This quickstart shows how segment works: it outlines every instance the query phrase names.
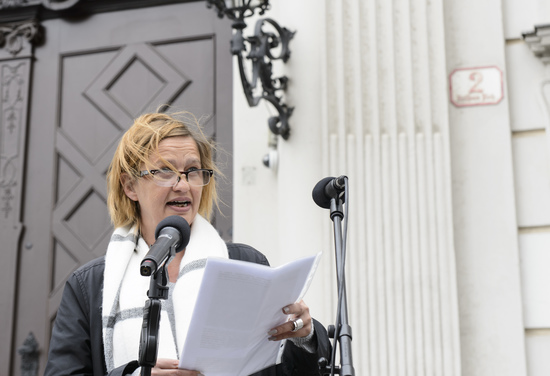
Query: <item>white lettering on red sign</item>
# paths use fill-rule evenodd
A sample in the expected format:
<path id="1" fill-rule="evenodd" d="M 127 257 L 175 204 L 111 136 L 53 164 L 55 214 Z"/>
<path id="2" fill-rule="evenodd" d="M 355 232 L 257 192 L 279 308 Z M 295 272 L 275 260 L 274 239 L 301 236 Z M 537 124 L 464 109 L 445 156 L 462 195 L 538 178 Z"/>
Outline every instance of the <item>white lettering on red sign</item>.
<path id="1" fill-rule="evenodd" d="M 450 91 L 451 101 L 454 105 L 459 107 L 468 106 L 497 104 L 503 99 L 503 82 L 502 71 L 493 65 L 488 67 L 470 68 L 463 68 L 454 70 L 450 75 Z"/>

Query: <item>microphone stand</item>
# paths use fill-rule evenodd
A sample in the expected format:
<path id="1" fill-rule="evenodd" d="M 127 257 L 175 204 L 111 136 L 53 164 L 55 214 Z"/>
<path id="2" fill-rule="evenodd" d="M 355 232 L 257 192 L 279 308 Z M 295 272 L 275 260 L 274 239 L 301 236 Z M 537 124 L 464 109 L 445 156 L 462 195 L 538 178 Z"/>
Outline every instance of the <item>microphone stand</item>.
<path id="1" fill-rule="evenodd" d="M 319 361 L 320 370 L 322 375 L 330 375 L 339 374 L 345 376 L 355 376 L 353 364 L 351 343 L 352 337 L 352 332 L 351 327 L 348 323 L 348 316 L 346 292 L 345 269 L 345 252 L 346 248 L 345 239 L 342 238 L 342 220 L 344 217 L 342 192 L 335 198 L 331 198 L 330 203 L 330 217 L 333 222 L 335 247 L 335 251 L 338 293 L 338 304 L 336 321 L 336 325 L 330 325 L 328 331 L 331 338 L 335 339 L 330 365 L 327 365 L 327 360 L 322 357 Z M 337 344 L 340 348 L 340 358 L 341 366 L 336 366 L 335 363 Z M 347 185 L 347 178 L 346 180 L 345 197 L 348 198 Z M 346 213 L 349 202 L 346 198 Z"/>
<path id="2" fill-rule="evenodd" d="M 142 368 L 141 372 L 141 376 L 150 376 L 152 367 L 154 367 L 156 363 L 158 351 L 158 334 L 160 321 L 161 307 L 161 299 L 167 300 L 169 291 L 167 286 L 168 280 L 167 275 L 166 262 L 151 275 L 150 282 L 150 287 L 147 293 L 149 300 L 145 303 L 139 350 L 139 364 Z M 172 248 L 171 255 L 175 252 Z"/>

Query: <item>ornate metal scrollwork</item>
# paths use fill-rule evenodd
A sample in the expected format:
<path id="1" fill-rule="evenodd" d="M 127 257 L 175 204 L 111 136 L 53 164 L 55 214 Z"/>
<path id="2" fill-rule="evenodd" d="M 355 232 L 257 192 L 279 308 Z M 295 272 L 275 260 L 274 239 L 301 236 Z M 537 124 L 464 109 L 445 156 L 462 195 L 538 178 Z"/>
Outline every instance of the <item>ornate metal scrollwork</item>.
<path id="1" fill-rule="evenodd" d="M 255 26 L 254 35 L 247 37 L 243 37 L 243 29 L 247 26 L 243 18 L 253 15 L 255 9 L 259 9 L 259 14 L 263 14 L 269 7 L 268 1 L 262 1 L 254 6 L 245 0 L 240 7 L 228 8 L 223 1 L 207 0 L 207 6 L 215 5 L 220 18 L 225 15 L 234 21 L 232 26 L 235 30 L 231 43 L 231 53 L 237 56 L 241 81 L 248 104 L 252 107 L 256 106 L 260 100 L 264 99 L 272 104 L 278 112 L 278 116 L 273 116 L 268 119 L 268 126 L 273 133 L 280 136 L 285 140 L 289 138 L 290 132 L 289 118 L 292 114 L 294 108 L 287 105 L 277 93 L 286 90 L 288 80 L 287 76 L 273 77 L 272 61 L 281 60 L 286 63 L 290 56 L 289 43 L 295 33 L 281 26 L 273 19 L 267 18 L 258 20 Z M 252 76 L 250 79 L 246 71 L 246 60 L 250 60 L 252 67 Z M 264 31 L 265 25 L 270 25 L 276 32 Z M 257 89 L 258 78 L 261 83 L 261 92 L 257 93 Z M 280 48 L 280 52 L 278 55 L 273 52 Z M 244 56 L 249 44 L 249 53 Z"/>
<path id="2" fill-rule="evenodd" d="M 239 0 L 235 1 L 217 0 L 206 0 L 208 9 L 215 5 L 218 12 L 218 17 L 222 19 L 225 15 L 230 19 L 235 21 L 242 20 L 247 17 L 252 16 L 256 10 L 259 10 L 259 14 L 262 15 L 270 8 L 269 0 Z M 229 4 L 233 2 L 233 6 Z"/>
<path id="3" fill-rule="evenodd" d="M 249 106 L 253 107 L 257 105 L 261 99 L 265 99 L 277 109 L 279 115 L 270 117 L 268 123 L 270 130 L 275 134 L 281 135 L 284 139 L 288 139 L 291 130 L 287 120 L 292 115 L 293 107 L 288 107 L 277 94 L 278 91 L 285 91 L 288 80 L 287 76 L 273 77 L 272 66 L 272 61 L 281 60 L 286 63 L 290 55 L 288 44 L 294 33 L 285 28 L 280 26 L 274 20 L 268 18 L 257 20 L 254 35 L 245 39 L 242 34 L 242 29 L 237 29 L 232 40 L 231 52 L 237 56 L 242 86 Z M 244 44 L 245 40 L 250 46 L 250 51 L 246 57 L 252 64 L 252 77 L 250 81 L 247 75 L 243 54 L 245 50 Z M 278 33 L 264 32 L 263 27 L 265 23 L 271 24 Z M 254 94 L 257 84 L 259 78 L 263 89 L 259 96 Z M 280 55 L 275 55 L 271 52 L 280 47 Z"/>
<path id="4" fill-rule="evenodd" d="M 41 25 L 36 20 L 0 26 L 0 47 L 4 48 L 14 56 L 18 54 L 23 48 L 25 40 L 30 43 L 37 43 L 41 41 L 43 34 Z"/>

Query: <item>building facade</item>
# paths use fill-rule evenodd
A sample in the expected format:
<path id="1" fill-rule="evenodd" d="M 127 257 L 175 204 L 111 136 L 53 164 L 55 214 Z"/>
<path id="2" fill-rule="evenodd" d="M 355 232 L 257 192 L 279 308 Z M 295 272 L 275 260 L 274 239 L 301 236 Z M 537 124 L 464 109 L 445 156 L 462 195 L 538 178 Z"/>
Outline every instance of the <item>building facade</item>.
<path id="1" fill-rule="evenodd" d="M 346 175 L 349 180 L 346 282 L 354 366 L 357 375 L 536 376 L 550 373 L 550 298 L 546 290 L 550 260 L 550 176 L 549 151 L 550 101 L 547 35 L 550 6 L 542 0 L 512 1 L 394 0 L 273 0 L 268 12 L 249 18 L 244 33 L 250 35 L 257 19 L 268 16 L 295 33 L 290 43 L 291 55 L 286 64 L 274 64 L 274 71 L 290 78 L 283 100 L 293 108 L 288 139 L 271 134 L 266 120 L 276 112 L 267 102 L 249 108 L 242 89 L 237 65 L 229 53 L 231 22 L 219 18 L 203 1 L 163 1 L 37 0 L 33 1 L 0 1 L 1 60 L 0 188 L 2 253 L 7 264 L 1 279 L 1 331 L 10 339 L 1 342 L 1 375 L 40 374 L 45 364 L 49 334 L 66 277 L 81 264 L 103 254 L 110 227 L 105 208 L 104 173 L 117 138 L 139 113 L 166 104 L 197 113 L 225 151 L 227 212 L 215 221 L 225 239 L 249 244 L 265 253 L 274 267 L 302 256 L 323 252 L 321 263 L 305 299 L 313 315 L 327 326 L 335 321 L 337 290 L 332 225 L 328 210 L 318 207 L 311 198 L 313 188 L 323 177 Z"/>

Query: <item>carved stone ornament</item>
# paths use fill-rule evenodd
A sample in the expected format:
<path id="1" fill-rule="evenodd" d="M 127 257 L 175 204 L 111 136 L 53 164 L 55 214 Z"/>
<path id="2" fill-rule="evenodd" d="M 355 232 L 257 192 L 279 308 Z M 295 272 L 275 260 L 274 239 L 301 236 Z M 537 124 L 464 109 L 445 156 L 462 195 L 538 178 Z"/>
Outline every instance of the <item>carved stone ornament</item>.
<path id="1" fill-rule="evenodd" d="M 22 168 L 24 155 L 23 144 L 26 134 L 26 128 L 23 120 L 27 102 L 27 91 L 29 76 L 29 62 L 25 60 L 19 60 L 15 62 L 3 62 L 0 66 L 0 86 L 1 90 L 0 105 L 0 210 L 3 214 L 0 218 L 8 219 L 20 211 L 17 203 L 20 196 Z"/>
<path id="2" fill-rule="evenodd" d="M 522 33 L 523 38 L 535 56 L 539 57 L 545 65 L 550 63 L 550 24 L 545 25 L 541 25 L 535 26 L 534 30 L 530 32 Z"/>
<path id="3" fill-rule="evenodd" d="M 6 25 L 0 25 L 0 47 L 4 48 L 14 56 L 18 54 L 23 49 L 25 41 L 32 44 L 39 43 L 42 39 L 42 35 L 43 35 L 41 26 L 35 20 L 25 22 Z"/>

